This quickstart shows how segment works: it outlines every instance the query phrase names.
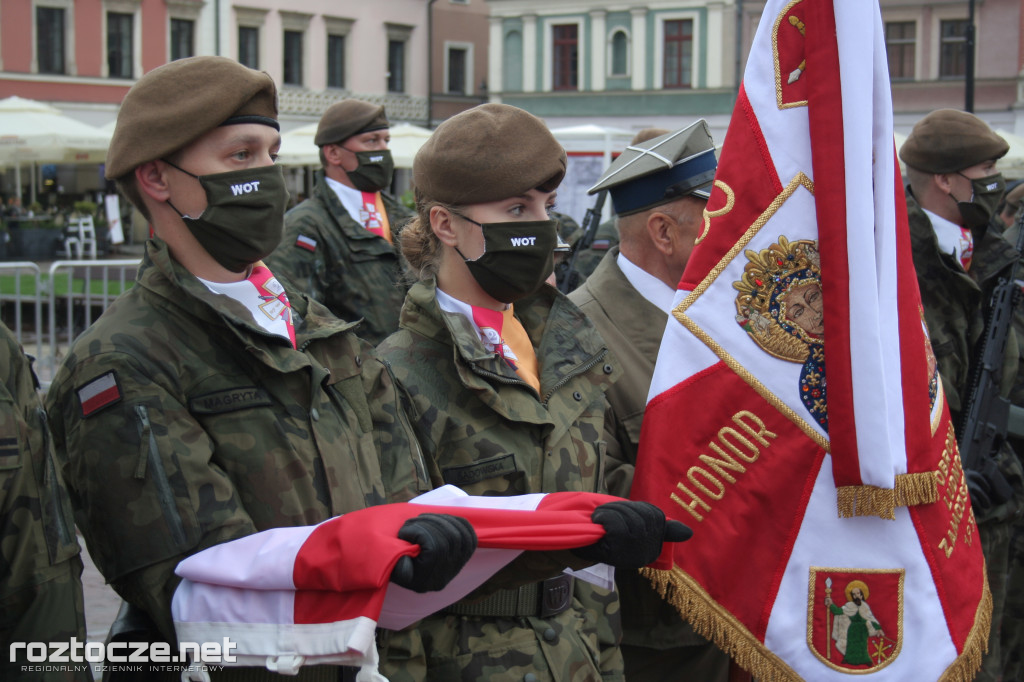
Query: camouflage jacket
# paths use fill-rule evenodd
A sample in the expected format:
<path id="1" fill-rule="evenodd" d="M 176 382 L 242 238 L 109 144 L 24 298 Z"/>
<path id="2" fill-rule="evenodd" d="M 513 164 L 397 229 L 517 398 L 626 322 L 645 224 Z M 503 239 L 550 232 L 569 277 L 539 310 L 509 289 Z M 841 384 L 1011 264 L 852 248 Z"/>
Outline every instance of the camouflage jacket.
<path id="1" fill-rule="evenodd" d="M 627 463 L 618 469 L 609 482 L 609 492 L 626 498 L 629 494 L 649 388 L 668 315 L 642 296 L 631 284 L 616 263 L 619 247 L 614 246 L 582 286 L 570 294 L 569 298 L 588 316 L 622 365 L 623 375 L 607 392 L 617 437 L 608 448 L 619 448 L 621 455 L 612 455 Z M 657 649 L 709 644 L 683 621 L 677 610 L 658 595 L 648 580 L 635 571 L 618 570 L 615 575 L 622 603 L 623 643 Z M 685 671 L 680 670 L 680 678 L 686 678 Z"/>
<path id="2" fill-rule="evenodd" d="M 268 267 L 277 275 L 325 306 L 338 317 L 347 321 L 364 320 L 355 332 L 374 345 L 398 329 L 399 314 L 406 291 L 397 246 L 400 229 L 413 214 L 386 193 L 382 195 L 395 245 L 363 228 L 351 217 L 325 179 L 322 170 L 317 173 L 312 196 L 288 212 L 285 217 L 285 228 L 281 244 L 266 260 Z"/>
<path id="3" fill-rule="evenodd" d="M 964 272 L 952 255 L 941 253 L 931 222 L 908 189 L 907 202 L 912 251 L 930 340 L 935 354 L 944 390 L 955 424 L 958 424 L 970 378 L 969 373 L 971 360 L 984 331 L 985 315 L 992 289 L 998 278 L 1017 258 L 1016 251 L 1007 240 L 988 227 L 974 234 L 974 251 L 969 272 Z M 1008 395 L 1016 377 L 1019 355 L 1016 334 L 1011 332 L 1006 349 L 1001 385 L 1004 395 Z"/>
<path id="4" fill-rule="evenodd" d="M 38 384 L 29 362 L 11 331 L 0 322 L 0 652 L 0 678 L 15 679 L 20 671 L 8 669 L 8 645 L 10 641 L 33 642 L 68 641 L 72 635 L 84 641 L 85 627 L 80 576 L 82 568 L 72 512 L 62 477 L 56 466 L 46 415 L 37 392 Z M 32 679 L 73 679 L 73 673 L 41 674 Z M 78 679 L 91 679 L 83 671 Z"/>
<path id="5" fill-rule="evenodd" d="M 540 396 L 501 358 L 485 350 L 475 329 L 463 315 L 443 313 L 436 300 L 433 280 L 412 286 L 402 311 L 401 328 L 377 348 L 382 358 L 391 365 L 411 400 L 410 414 L 437 482 L 454 484 L 474 495 L 508 495 L 575 490 L 604 492 L 604 474 L 619 464 L 607 462 L 604 422 L 607 406 L 603 391 L 621 374 L 617 364 L 584 314 L 551 286 L 515 304 L 515 311 L 537 350 L 541 389 Z M 425 658 L 426 680 L 489 680 L 498 669 L 514 680 L 531 671 L 539 678 L 562 681 L 613 680 L 621 677 L 621 655 L 618 650 L 618 597 L 577 580 L 573 606 L 557 616 L 514 618 L 433 615 L 405 632 L 389 633 L 382 651 L 382 673 L 394 682 L 424 678 L 409 659 Z M 502 587 L 513 584 L 511 574 L 548 576 L 567 564 L 539 565 L 529 552 L 496 577 Z"/>
<path id="6" fill-rule="evenodd" d="M 124 599 L 148 612 L 167 637 L 173 634 L 168 606 L 178 581 L 172 571 L 182 558 L 210 546 L 273 527 L 315 524 L 337 514 L 385 502 L 406 499 L 430 487 L 412 429 L 400 408 L 396 383 L 370 347 L 321 305 L 290 291 L 298 349 L 259 328 L 246 308 L 231 298 L 213 293 L 174 260 L 163 242 L 150 241 L 135 286 L 119 298 L 72 346 L 50 389 L 47 404 L 60 461 L 71 491 L 77 520 L 98 568 Z"/>

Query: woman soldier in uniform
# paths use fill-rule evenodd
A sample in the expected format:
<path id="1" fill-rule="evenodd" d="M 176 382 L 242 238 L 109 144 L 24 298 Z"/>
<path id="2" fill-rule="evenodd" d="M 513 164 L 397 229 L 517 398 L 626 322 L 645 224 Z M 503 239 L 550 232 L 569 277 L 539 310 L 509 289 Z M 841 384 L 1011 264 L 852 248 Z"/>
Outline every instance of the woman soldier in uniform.
<path id="1" fill-rule="evenodd" d="M 562 491 L 604 491 L 604 473 L 616 464 L 605 462 L 604 391 L 620 372 L 601 338 L 582 312 L 545 280 L 552 272 L 557 223 L 548 216 L 567 165 L 564 151 L 539 118 L 512 106 L 485 103 L 441 124 L 415 158 L 413 173 L 418 215 L 402 232 L 401 248 L 415 282 L 405 299 L 399 329 L 378 348 L 408 392 L 411 415 L 436 483 L 455 484 L 472 495 L 503 496 Z M 684 525 L 665 521 L 664 514 L 651 504 L 621 501 L 599 507 L 593 518 L 609 530 L 602 543 L 569 553 L 525 553 L 471 596 L 401 632 L 381 633 L 381 673 L 394 682 L 413 680 L 550 680 L 563 681 L 622 680 L 622 659 L 618 649 L 618 596 L 562 572 L 567 567 L 579 569 L 595 562 L 638 567 L 654 560 L 666 535 L 689 535 Z"/>

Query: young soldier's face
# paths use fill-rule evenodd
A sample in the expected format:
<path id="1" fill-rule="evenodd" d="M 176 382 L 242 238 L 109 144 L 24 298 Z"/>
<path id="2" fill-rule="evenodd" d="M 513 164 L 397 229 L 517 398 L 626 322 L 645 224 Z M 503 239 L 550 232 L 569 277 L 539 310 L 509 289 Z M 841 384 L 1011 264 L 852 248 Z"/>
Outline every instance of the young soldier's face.
<path id="1" fill-rule="evenodd" d="M 280 133 L 272 127 L 254 123 L 216 127 L 195 141 L 171 159 L 177 166 L 197 176 L 208 175 L 270 165 L 274 164 L 280 145 Z M 205 192 L 200 184 L 193 178 L 183 173 L 172 172 L 168 174 L 168 181 L 171 185 L 171 194 L 175 199 L 175 206 L 186 215 L 195 216 L 201 215 L 207 204 Z"/>

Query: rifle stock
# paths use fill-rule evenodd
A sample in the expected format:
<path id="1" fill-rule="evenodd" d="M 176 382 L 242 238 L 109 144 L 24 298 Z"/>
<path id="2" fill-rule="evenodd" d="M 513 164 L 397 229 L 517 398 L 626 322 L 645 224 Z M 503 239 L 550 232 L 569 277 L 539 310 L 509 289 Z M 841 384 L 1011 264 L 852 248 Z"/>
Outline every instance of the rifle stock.
<path id="1" fill-rule="evenodd" d="M 574 288 L 572 284 L 574 279 L 575 269 L 577 257 L 580 252 L 590 247 L 593 242 L 600 223 L 604 205 L 608 190 L 602 190 L 597 193 L 597 197 L 592 207 L 588 208 L 585 214 L 582 226 L 583 235 L 573 249 L 566 271 L 565 277 L 560 280 L 558 288 L 566 295 Z"/>

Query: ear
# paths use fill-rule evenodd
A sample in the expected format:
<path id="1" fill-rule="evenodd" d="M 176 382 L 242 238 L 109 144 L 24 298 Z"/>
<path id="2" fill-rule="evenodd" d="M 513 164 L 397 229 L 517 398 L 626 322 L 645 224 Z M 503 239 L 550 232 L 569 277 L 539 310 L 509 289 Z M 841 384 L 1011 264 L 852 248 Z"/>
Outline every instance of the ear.
<path id="1" fill-rule="evenodd" d="M 672 254 L 675 247 L 674 241 L 673 228 L 674 222 L 667 214 L 656 211 L 649 215 L 645 226 L 651 242 L 658 251 L 664 255 L 668 256 Z"/>
<path id="2" fill-rule="evenodd" d="M 949 194 L 952 188 L 952 181 L 951 174 L 947 173 L 941 173 L 932 175 L 932 184 L 944 194 Z"/>
<path id="3" fill-rule="evenodd" d="M 161 161 L 155 160 L 142 164 L 134 169 L 137 187 L 142 195 L 161 203 L 166 201 L 170 195 L 169 186 L 167 182 L 166 173 L 167 166 Z"/>
<path id="4" fill-rule="evenodd" d="M 340 146 L 335 144 L 328 144 L 321 147 L 325 158 L 329 165 L 336 166 L 341 166 L 341 160 L 342 150 Z"/>
<path id="5" fill-rule="evenodd" d="M 429 213 L 431 229 L 443 244 L 454 247 L 458 242 L 455 232 L 451 212 L 447 209 L 441 206 L 436 205 L 431 207 Z"/>

